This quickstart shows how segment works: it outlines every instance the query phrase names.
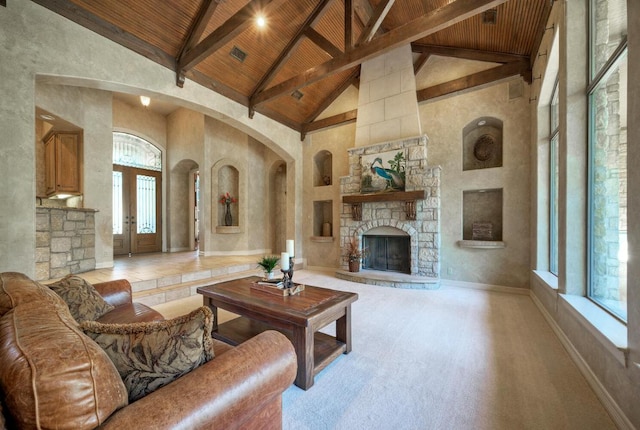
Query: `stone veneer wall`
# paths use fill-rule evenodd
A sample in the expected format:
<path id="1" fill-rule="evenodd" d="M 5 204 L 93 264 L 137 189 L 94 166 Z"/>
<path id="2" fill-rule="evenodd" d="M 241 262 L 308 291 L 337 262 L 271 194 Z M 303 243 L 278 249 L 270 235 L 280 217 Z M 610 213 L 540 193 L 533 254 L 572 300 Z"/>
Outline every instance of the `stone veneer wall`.
<path id="1" fill-rule="evenodd" d="M 69 274 L 85 272 L 96 269 L 95 250 L 95 209 L 58 208 L 36 207 L 36 280 L 44 280 L 61 278 Z"/>
<path id="2" fill-rule="evenodd" d="M 339 178 L 341 195 L 359 194 L 362 174 L 360 160 L 362 155 L 374 154 L 394 150 L 407 149 L 405 191 L 425 190 L 425 200 L 416 200 L 416 220 L 407 220 L 404 201 L 362 203 L 362 221 L 352 220 L 351 204 L 343 204 L 340 219 L 340 242 L 343 247 L 353 236 L 361 240 L 364 233 L 372 228 L 386 226 L 397 228 L 407 233 L 411 238 L 411 275 L 439 277 L 440 261 L 440 167 L 427 167 L 427 136 L 417 137 L 363 147 L 359 147 L 348 150 L 349 162 L 349 176 Z M 346 270 L 349 265 L 343 261 L 342 268 Z"/>

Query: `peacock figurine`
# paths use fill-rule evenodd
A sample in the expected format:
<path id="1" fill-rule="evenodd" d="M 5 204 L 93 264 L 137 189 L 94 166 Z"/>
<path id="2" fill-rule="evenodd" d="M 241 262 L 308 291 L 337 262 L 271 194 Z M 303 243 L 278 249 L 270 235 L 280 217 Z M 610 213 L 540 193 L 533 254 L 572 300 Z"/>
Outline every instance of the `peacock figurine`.
<path id="1" fill-rule="evenodd" d="M 400 173 L 392 169 L 384 168 L 382 163 L 382 159 L 378 157 L 379 158 L 375 158 L 371 165 L 371 172 L 375 175 L 379 176 L 387 181 L 387 188 L 400 189 L 404 188 L 404 180 L 400 174 Z M 377 162 L 380 166 L 374 166 Z"/>

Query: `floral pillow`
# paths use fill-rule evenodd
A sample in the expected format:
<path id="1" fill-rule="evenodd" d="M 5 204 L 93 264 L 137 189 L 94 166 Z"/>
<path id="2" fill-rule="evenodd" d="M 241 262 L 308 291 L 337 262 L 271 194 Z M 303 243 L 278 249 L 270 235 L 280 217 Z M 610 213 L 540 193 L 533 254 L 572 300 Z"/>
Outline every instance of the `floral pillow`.
<path id="1" fill-rule="evenodd" d="M 214 357 L 213 344 L 211 336 L 213 317 L 211 310 L 207 307 L 201 307 L 188 314 L 170 320 L 124 324 L 105 324 L 94 321 L 85 321 L 79 327 L 103 348 L 114 364 L 128 390 L 130 403 L 186 374 Z"/>
<path id="2" fill-rule="evenodd" d="M 71 314 L 78 323 L 88 320 L 92 321 L 97 319 L 115 308 L 104 300 L 104 299 L 91 284 L 79 276 L 73 275 L 68 275 L 60 281 L 48 285 L 48 287 L 61 297 L 67 304 Z"/>

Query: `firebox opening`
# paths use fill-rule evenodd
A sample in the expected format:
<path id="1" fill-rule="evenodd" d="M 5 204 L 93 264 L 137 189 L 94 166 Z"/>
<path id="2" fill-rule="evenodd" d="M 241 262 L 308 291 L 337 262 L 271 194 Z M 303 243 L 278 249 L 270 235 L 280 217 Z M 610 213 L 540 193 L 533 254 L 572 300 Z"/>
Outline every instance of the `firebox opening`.
<path id="1" fill-rule="evenodd" d="M 397 272 L 411 274 L 410 253 L 410 236 L 386 235 L 363 235 L 363 247 L 366 251 L 363 261 L 363 268 L 366 269 Z"/>

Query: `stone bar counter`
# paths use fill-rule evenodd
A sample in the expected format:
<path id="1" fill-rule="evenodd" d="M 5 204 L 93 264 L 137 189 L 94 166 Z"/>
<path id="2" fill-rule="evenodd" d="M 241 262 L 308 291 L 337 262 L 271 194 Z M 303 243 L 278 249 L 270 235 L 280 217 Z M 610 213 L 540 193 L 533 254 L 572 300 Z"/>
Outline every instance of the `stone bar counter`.
<path id="1" fill-rule="evenodd" d="M 54 207 L 36 206 L 36 279 L 40 281 L 61 278 L 69 274 L 79 273 L 94 270 L 96 266 L 95 253 L 95 214 L 97 210 L 93 209 L 64 207 Z"/>

